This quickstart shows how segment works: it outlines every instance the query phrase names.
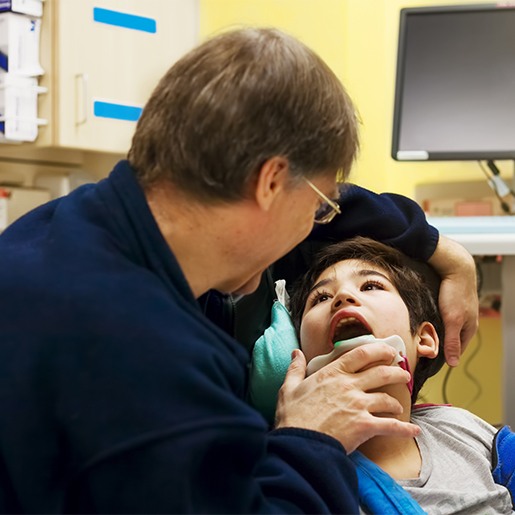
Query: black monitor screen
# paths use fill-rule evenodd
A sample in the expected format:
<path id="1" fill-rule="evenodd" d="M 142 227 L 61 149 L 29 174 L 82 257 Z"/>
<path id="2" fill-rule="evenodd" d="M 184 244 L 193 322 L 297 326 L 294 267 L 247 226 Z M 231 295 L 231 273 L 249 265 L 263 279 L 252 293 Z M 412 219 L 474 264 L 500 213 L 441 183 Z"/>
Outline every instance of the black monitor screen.
<path id="1" fill-rule="evenodd" d="M 475 5 L 401 9 L 394 117 L 392 156 L 396 160 L 515 159 L 515 7 L 501 7 L 495 4 Z"/>

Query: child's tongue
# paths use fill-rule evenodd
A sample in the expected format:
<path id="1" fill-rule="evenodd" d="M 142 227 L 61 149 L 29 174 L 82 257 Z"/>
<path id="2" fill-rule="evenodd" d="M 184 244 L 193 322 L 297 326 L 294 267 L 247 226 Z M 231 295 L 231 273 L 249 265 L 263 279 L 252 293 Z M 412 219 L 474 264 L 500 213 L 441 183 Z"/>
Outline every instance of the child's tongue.
<path id="1" fill-rule="evenodd" d="M 368 334 L 345 340 L 335 342 L 333 351 L 327 354 L 318 356 L 314 358 L 308 363 L 307 370 L 307 375 L 310 375 L 317 371 L 321 368 L 334 360 L 341 355 L 357 347 L 370 343 L 385 343 L 393 347 L 398 352 L 393 361 L 392 365 L 398 364 L 402 368 L 411 373 L 406 356 L 406 349 L 405 344 L 400 336 L 395 335 L 385 338 L 375 338 L 372 334 Z M 412 376 L 407 386 L 411 394 L 413 387 L 413 379 Z"/>

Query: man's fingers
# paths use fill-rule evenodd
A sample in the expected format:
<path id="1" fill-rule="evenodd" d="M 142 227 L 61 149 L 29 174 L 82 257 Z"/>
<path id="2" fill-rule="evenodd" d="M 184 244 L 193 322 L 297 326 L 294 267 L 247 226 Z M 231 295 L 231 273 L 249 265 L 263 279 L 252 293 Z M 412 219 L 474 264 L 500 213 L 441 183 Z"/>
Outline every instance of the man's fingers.
<path id="1" fill-rule="evenodd" d="M 392 436 L 403 438 L 414 438 L 420 434 L 420 428 L 412 423 L 400 421 L 394 418 L 382 417 L 374 416 L 370 414 L 366 417 L 355 421 L 354 426 L 354 435 L 344 435 L 340 440 L 349 454 L 357 449 L 362 443 L 374 437 L 383 435 Z"/>
<path id="2" fill-rule="evenodd" d="M 399 420 L 392 418 L 374 417 L 374 421 L 373 428 L 374 436 L 383 435 L 402 437 L 414 437 L 418 436 L 420 432 L 420 428 L 414 424 L 407 422 L 403 422 Z"/>
<path id="3" fill-rule="evenodd" d="M 304 355 L 300 350 L 296 349 L 292 352 L 292 358 L 282 385 L 278 393 L 278 401 L 276 409 L 275 418 L 276 426 L 280 427 L 282 422 L 286 425 L 293 425 L 288 422 L 288 413 L 286 409 L 288 407 L 288 403 L 285 399 L 289 398 L 297 390 L 301 390 L 300 387 L 306 376 L 306 360 Z"/>
<path id="4" fill-rule="evenodd" d="M 410 373 L 397 366 L 392 366 L 382 365 L 376 367 L 372 370 L 366 370 L 355 375 L 356 386 L 366 392 L 378 389 L 388 385 L 401 384 L 407 384 L 410 380 L 411 376 Z"/>
<path id="5" fill-rule="evenodd" d="M 374 415 L 394 417 L 401 415 L 403 412 L 403 408 L 400 402 L 389 394 L 381 392 L 366 393 L 367 405 L 367 411 Z"/>
<path id="6" fill-rule="evenodd" d="M 445 340 L 444 347 L 444 352 L 447 364 L 452 367 L 456 367 L 459 363 L 461 352 L 462 352 L 460 334 L 459 329 L 454 326 L 449 325 L 446 330 Z"/>
<path id="7" fill-rule="evenodd" d="M 384 344 L 369 344 L 353 350 L 306 378 L 306 361 L 302 352 L 297 350 L 292 353 L 292 359 L 283 384 L 279 392 L 276 414 L 276 427 L 296 427 L 320 431 L 338 439 L 348 452 L 355 450 L 361 443 L 377 435 L 391 435 L 403 437 L 411 437 L 418 434 L 418 427 L 395 419 L 403 413 L 403 408 L 397 399 L 385 393 L 376 390 L 387 385 L 408 383 L 409 373 L 396 366 L 391 366 L 395 353 L 394 349 Z M 372 369 L 368 367 L 380 363 Z"/>
<path id="8" fill-rule="evenodd" d="M 334 366 L 345 372 L 353 374 L 378 365 L 390 365 L 395 358 L 396 352 L 393 348 L 383 343 L 371 343 L 356 348 L 344 354 L 328 366 Z"/>
<path id="9" fill-rule="evenodd" d="M 283 383 L 283 388 L 288 389 L 292 388 L 296 388 L 305 379 L 306 373 L 306 360 L 304 354 L 300 350 L 296 349 L 292 352 L 292 360 L 288 368 L 285 379 Z"/>
<path id="10" fill-rule="evenodd" d="M 468 323 L 464 323 L 462 327 L 460 332 L 461 340 L 461 352 L 463 352 L 471 340 L 477 332 L 479 325 L 479 313 L 477 313 L 476 318 L 470 317 Z"/>
<path id="11" fill-rule="evenodd" d="M 471 322 L 467 323 L 461 316 L 449 315 L 443 318 L 446 328 L 444 347 L 444 352 L 447 364 L 453 367 L 459 364 L 460 357 L 473 337 L 477 330 L 478 324 L 478 319 L 474 321 L 471 315 L 467 320 Z"/>
<path id="12" fill-rule="evenodd" d="M 440 234 L 439 241 L 434 253 L 428 261 L 430 265 L 434 267 L 442 279 L 440 286 L 438 305 L 444 321 L 446 336 L 444 346 L 444 350 L 447 363 L 451 366 L 456 366 L 462 353 L 478 328 L 478 315 L 477 274 L 475 262 L 469 252 L 456 242 Z"/>

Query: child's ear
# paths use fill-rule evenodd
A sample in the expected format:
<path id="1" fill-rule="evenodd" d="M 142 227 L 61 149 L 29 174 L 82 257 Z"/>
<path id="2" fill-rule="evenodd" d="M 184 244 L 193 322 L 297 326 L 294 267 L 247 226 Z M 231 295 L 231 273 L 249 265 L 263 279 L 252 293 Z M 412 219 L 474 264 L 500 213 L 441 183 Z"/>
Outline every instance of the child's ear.
<path id="1" fill-rule="evenodd" d="M 439 340 L 437 332 L 434 326 L 429 322 L 423 322 L 420 326 L 417 333 L 419 340 L 417 344 L 417 353 L 419 357 L 434 358 L 438 355 L 439 345 Z"/>

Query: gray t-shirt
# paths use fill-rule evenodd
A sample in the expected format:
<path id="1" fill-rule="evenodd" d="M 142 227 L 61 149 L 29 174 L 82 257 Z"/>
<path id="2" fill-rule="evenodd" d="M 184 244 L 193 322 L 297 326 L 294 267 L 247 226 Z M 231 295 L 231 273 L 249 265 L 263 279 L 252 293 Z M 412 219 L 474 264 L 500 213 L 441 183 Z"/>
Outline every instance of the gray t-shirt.
<path id="1" fill-rule="evenodd" d="M 413 410 L 411 420 L 421 428 L 421 433 L 416 439 L 423 459 L 419 478 L 408 480 L 399 480 L 398 483 L 405 488 L 427 513 L 432 515 L 457 514 L 514 514 L 510 494 L 506 488 L 495 483 L 492 476 L 492 446 L 494 436 L 497 430 L 492 426 L 469 412 L 459 408 L 444 406 L 422 406 Z"/>

